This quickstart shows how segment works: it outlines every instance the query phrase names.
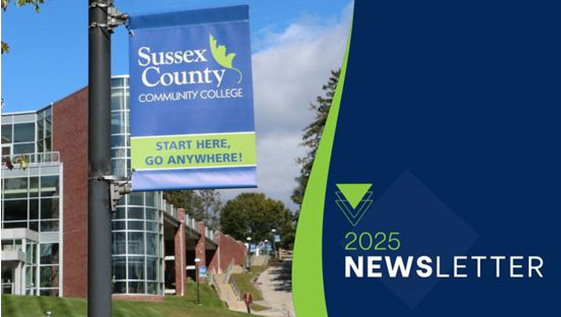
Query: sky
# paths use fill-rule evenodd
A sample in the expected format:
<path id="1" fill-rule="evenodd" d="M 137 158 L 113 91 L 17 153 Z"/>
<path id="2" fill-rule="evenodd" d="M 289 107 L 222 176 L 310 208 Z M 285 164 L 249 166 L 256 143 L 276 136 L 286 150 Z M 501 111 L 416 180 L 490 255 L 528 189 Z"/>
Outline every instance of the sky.
<path id="1" fill-rule="evenodd" d="M 255 190 L 282 201 L 293 211 L 298 207 L 289 199 L 296 184 L 294 179 L 300 172 L 295 158 L 304 155 L 305 149 L 299 146 L 303 128 L 313 120 L 313 114 L 309 110 L 309 105 L 321 91 L 321 86 L 327 81 L 330 70 L 341 67 L 350 24 L 352 0 L 285 0 L 281 1 L 261 0 L 240 1 L 222 0 L 115 0 L 116 9 L 132 15 L 241 4 L 249 4 L 252 46 L 259 188 Z M 87 0 L 46 0 L 39 15 L 30 7 L 16 8 L 13 4 L 1 17 L 1 38 L 10 45 L 10 53 L 1 55 L 1 95 L 5 103 L 4 111 L 9 112 L 39 109 L 87 85 Z M 117 29 L 112 39 L 112 75 L 128 74 L 128 35 L 123 27 Z M 232 198 L 240 192 L 250 190 L 222 190 L 223 200 Z"/>

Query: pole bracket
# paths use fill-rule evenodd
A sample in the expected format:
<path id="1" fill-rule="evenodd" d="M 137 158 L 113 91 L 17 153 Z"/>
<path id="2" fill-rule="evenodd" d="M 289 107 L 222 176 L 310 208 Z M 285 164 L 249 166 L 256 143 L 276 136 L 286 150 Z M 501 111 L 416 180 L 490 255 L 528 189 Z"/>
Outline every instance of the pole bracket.
<path id="1" fill-rule="evenodd" d="M 116 9 L 112 0 L 109 2 L 95 2 L 90 4 L 89 8 L 92 9 L 98 8 L 100 9 L 107 10 L 107 22 L 103 23 L 94 22 L 89 25 L 89 29 L 99 27 L 105 29 L 112 33 L 118 26 L 123 25 L 127 28 L 130 37 L 132 35 L 132 31 L 128 27 L 128 21 L 129 17 L 128 14 L 122 12 Z"/>

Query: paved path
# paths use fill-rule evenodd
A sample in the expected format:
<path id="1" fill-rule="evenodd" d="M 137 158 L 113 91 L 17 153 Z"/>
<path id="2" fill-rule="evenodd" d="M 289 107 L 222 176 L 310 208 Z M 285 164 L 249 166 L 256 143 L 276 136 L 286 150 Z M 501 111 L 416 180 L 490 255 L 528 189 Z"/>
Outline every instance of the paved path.
<path id="1" fill-rule="evenodd" d="M 272 266 L 260 274 L 256 282 L 256 287 L 260 289 L 263 295 L 264 301 L 257 302 L 255 303 L 270 307 L 272 308 L 269 310 L 260 312 L 256 312 L 256 314 L 266 316 L 295 317 L 292 295 L 291 274 L 292 261 L 286 261 L 280 266 Z"/>

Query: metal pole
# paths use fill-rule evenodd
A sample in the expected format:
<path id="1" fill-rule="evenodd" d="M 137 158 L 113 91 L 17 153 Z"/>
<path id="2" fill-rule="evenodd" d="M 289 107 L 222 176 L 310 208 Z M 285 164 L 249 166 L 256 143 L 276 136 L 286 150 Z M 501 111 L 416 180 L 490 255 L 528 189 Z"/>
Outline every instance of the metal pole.
<path id="1" fill-rule="evenodd" d="M 110 32 L 107 28 L 108 18 L 108 6 L 111 0 L 89 0 L 89 94 L 88 98 L 89 132 L 89 188 L 88 197 L 89 201 L 88 220 L 88 317 L 107 317 L 112 315 L 111 296 L 112 292 L 111 279 L 111 209 L 109 182 L 103 177 L 110 175 L 110 110 L 111 104 L 110 89 L 111 77 L 110 54 L 111 47 Z"/>
<path id="2" fill-rule="evenodd" d="M 197 267 L 197 297 L 197 304 L 200 304 L 200 291 L 199 286 L 200 288 L 200 284 L 199 280 L 200 282 L 199 269 L 197 265 Z"/>

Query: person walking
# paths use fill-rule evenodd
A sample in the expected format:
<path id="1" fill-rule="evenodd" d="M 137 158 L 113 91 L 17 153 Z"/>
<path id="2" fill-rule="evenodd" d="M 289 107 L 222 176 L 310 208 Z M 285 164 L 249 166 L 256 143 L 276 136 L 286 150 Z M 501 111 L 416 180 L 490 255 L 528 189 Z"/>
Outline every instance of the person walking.
<path id="1" fill-rule="evenodd" d="M 251 314 L 251 310 L 250 305 L 251 305 L 253 301 L 252 296 L 249 292 L 245 292 L 243 296 L 243 300 L 246 305 L 248 315 L 249 314 Z"/>

